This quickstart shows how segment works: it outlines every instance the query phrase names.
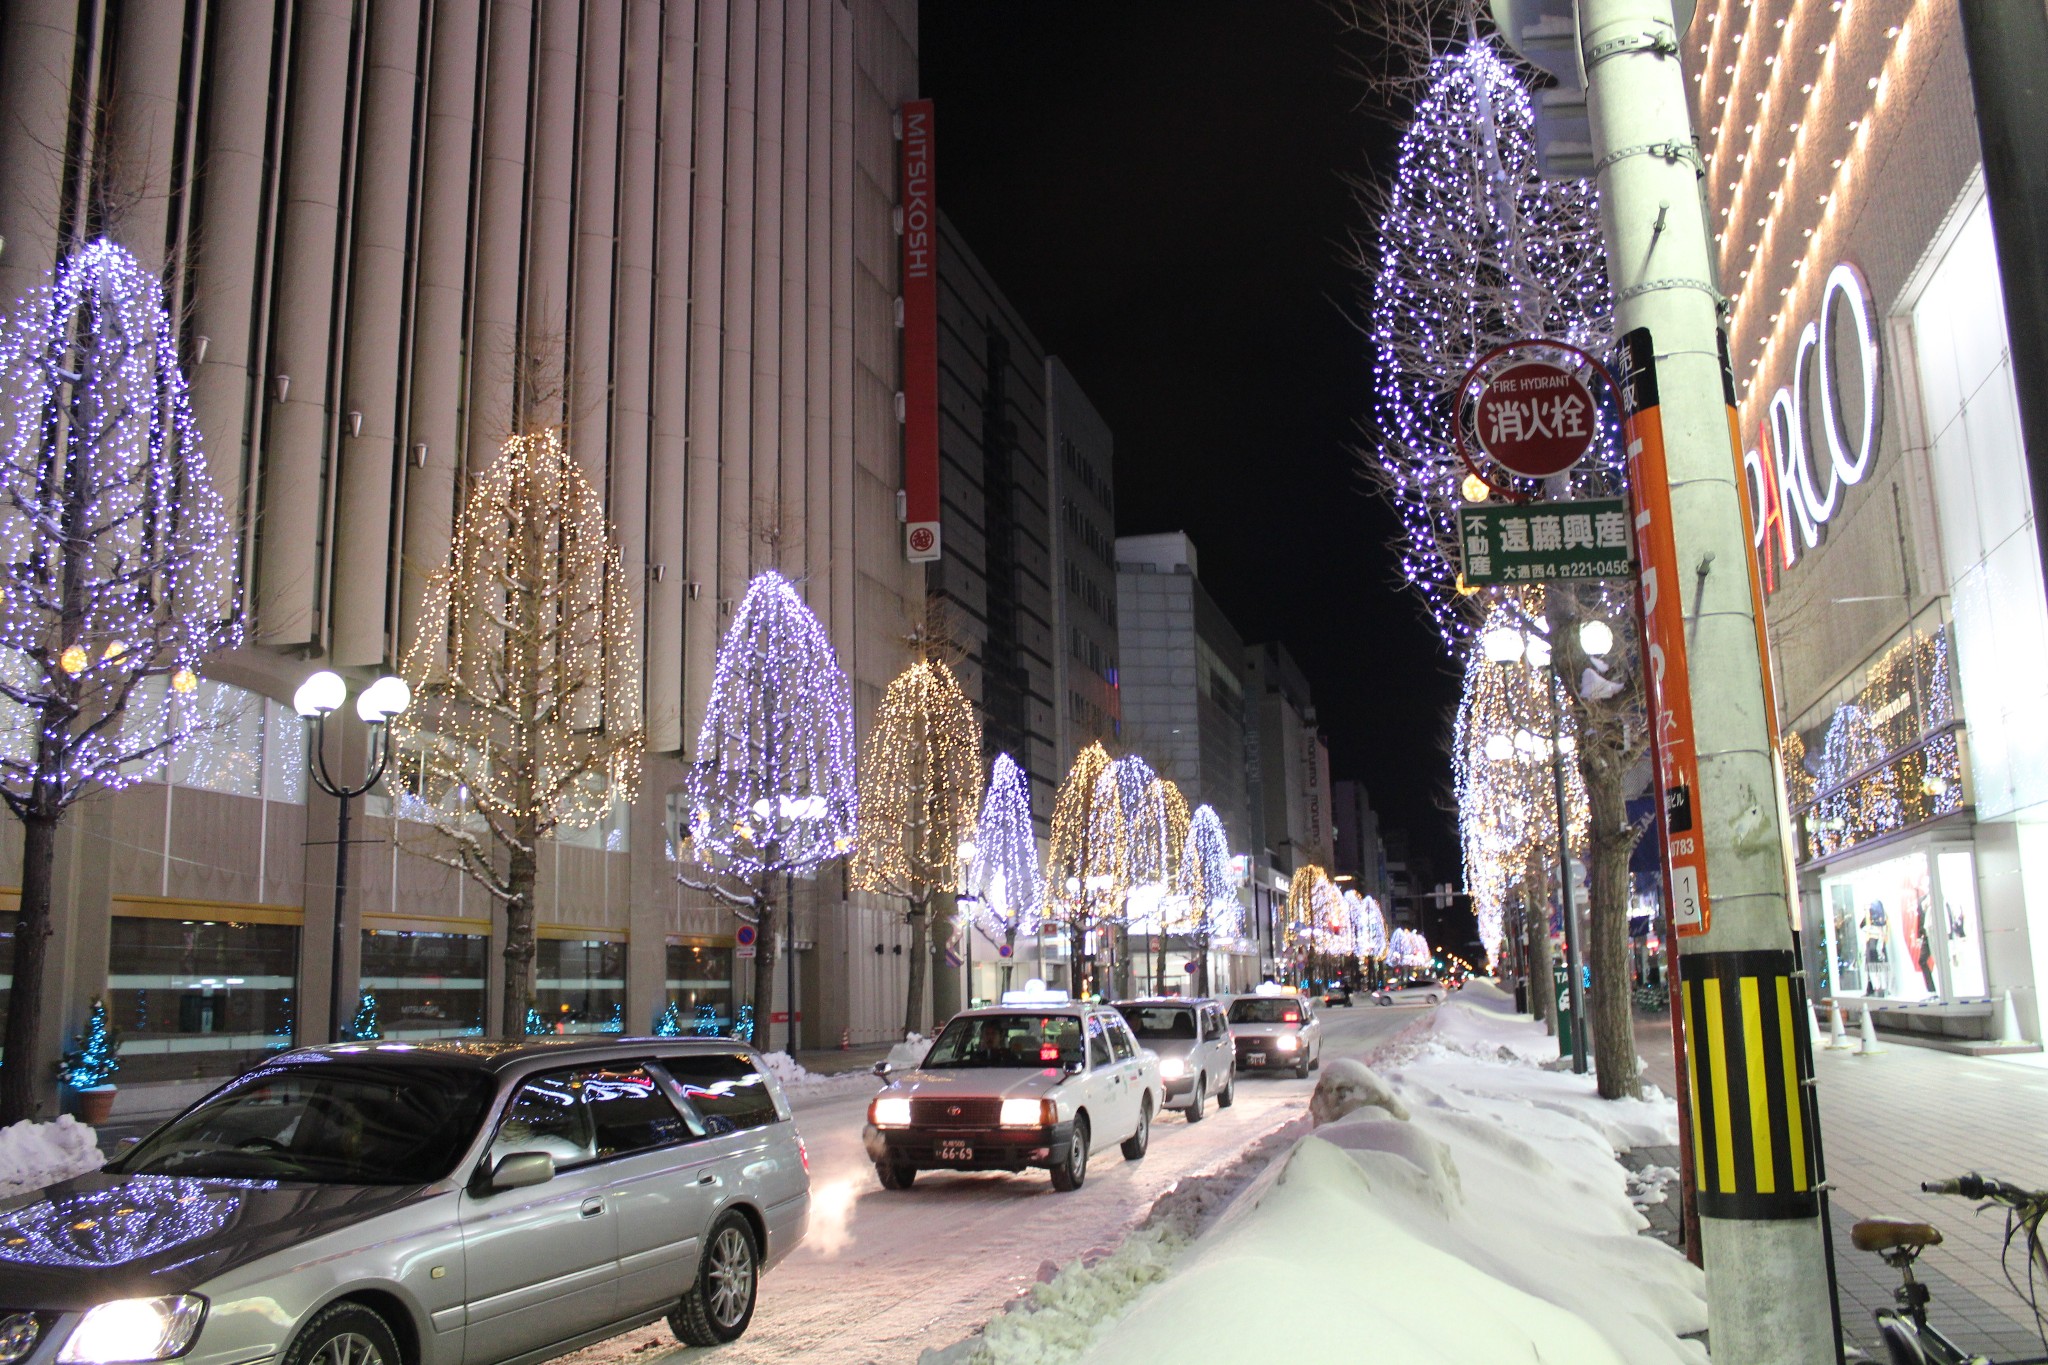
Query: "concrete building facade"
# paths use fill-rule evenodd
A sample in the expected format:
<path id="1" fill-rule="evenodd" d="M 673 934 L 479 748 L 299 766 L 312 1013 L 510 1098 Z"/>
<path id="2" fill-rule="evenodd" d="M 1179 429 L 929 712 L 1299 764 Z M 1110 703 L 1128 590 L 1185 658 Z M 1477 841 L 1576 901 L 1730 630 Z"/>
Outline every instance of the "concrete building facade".
<path id="1" fill-rule="evenodd" d="M 1052 488 L 1054 566 L 1056 571 L 1055 708 L 1062 773 L 1079 750 L 1098 740 L 1118 753 L 1121 738 L 1113 470 L 1114 436 L 1064 363 L 1054 356 L 1046 360 L 1047 446 Z"/>
<path id="2" fill-rule="evenodd" d="M 306 784 L 301 728 L 285 703 L 309 671 L 332 666 L 358 684 L 392 667 L 418 628 L 426 576 L 445 558 L 461 494 L 511 429 L 513 353 L 544 341 L 564 376 L 552 416 L 607 503 L 637 600 L 650 752 L 640 799 L 599 828 L 552 841 L 541 853 L 539 986 L 542 1011 L 568 1028 L 647 1027 L 666 1004 L 727 1025 L 748 981 L 729 912 L 677 885 L 665 814 L 686 773 L 718 642 L 752 573 L 773 565 L 799 581 L 851 674 L 859 726 L 908 657 L 900 641 L 924 588 L 900 546 L 895 107 L 917 92 L 915 0 L 379 0 L 198 0 L 186 5 L 53 0 L 0 15 L 0 299 L 38 285 L 67 242 L 109 232 L 166 276 L 214 478 L 244 532 L 238 577 L 251 642 L 208 668 L 207 685 L 233 721 L 166 775 L 74 810 L 60 854 L 60 920 L 44 1016 L 54 1047 L 103 990 L 126 1037 L 121 1111 L 150 1112 L 292 1037 L 325 1039 L 329 980 L 375 989 L 390 1033 L 493 1029 L 502 914 L 472 883 L 405 850 L 409 821 L 386 801 L 358 824 L 345 946 L 332 958 L 334 806 Z M 799 886 L 802 1041 L 887 1038 L 903 993 L 898 909 L 848 895 L 837 867 Z M 0 827 L 0 880 L 19 860 L 18 830 Z"/>

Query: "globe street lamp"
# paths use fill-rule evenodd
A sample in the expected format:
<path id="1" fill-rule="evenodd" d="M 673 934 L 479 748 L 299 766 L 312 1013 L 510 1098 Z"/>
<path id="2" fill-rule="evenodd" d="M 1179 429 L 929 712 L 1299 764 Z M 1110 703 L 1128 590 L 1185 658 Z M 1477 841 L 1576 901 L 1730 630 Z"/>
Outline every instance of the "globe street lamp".
<path id="1" fill-rule="evenodd" d="M 294 710 L 307 723 L 307 769 L 318 787 L 338 801 L 330 1002 L 329 1042 L 342 1042 L 343 978 L 351 801 L 371 789 L 383 776 L 389 757 L 389 721 L 407 710 L 411 699 L 409 686 L 400 678 L 387 675 L 375 680 L 358 695 L 356 711 L 370 732 L 365 779 L 353 786 L 333 780 L 325 755 L 325 722 L 346 700 L 346 683 L 338 673 L 323 670 L 308 677 L 294 695 Z"/>

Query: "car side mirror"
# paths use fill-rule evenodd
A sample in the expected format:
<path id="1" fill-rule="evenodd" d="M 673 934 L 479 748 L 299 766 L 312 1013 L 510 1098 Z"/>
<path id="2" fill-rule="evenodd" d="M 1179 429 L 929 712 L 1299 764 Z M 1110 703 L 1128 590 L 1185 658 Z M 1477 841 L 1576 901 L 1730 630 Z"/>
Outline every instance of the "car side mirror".
<path id="1" fill-rule="evenodd" d="M 1086 1069 L 1086 1063 L 1080 1059 L 1071 1059 L 1062 1064 L 1062 1071 L 1069 1076 L 1081 1075 Z"/>
<path id="2" fill-rule="evenodd" d="M 876 1061 L 872 1068 L 872 1074 L 878 1077 L 886 1077 L 893 1069 L 891 1063 L 886 1059 Z"/>
<path id="3" fill-rule="evenodd" d="M 555 1173 L 554 1157 L 549 1153 L 528 1151 L 511 1153 L 499 1159 L 491 1171 L 490 1186 L 493 1191 L 509 1190 L 540 1185 L 552 1180 Z"/>

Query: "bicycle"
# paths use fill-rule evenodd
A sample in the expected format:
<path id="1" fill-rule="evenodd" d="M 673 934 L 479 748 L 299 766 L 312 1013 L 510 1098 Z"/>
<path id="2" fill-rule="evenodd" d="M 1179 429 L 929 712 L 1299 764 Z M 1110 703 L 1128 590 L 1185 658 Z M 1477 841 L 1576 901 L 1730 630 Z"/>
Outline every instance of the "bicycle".
<path id="1" fill-rule="evenodd" d="M 1853 1224 L 1850 1241 L 1859 1250 L 1872 1252 L 1902 1275 L 1902 1284 L 1893 1293 L 1896 1308 L 1875 1310 L 1876 1325 L 1892 1365 L 2048 1365 L 2048 1355 L 1995 1363 L 1985 1356 L 1966 1353 L 1926 1320 L 1931 1291 L 1913 1276 L 1912 1265 L 1926 1247 L 1943 1243 L 1943 1234 L 1930 1223 L 1893 1219 L 1867 1219 Z M 2029 1190 L 1972 1173 L 1957 1178 L 1921 1183 L 1922 1191 L 1981 1201 L 1980 1209 L 1999 1205 L 2007 1210 L 2005 1236 L 2000 1265 L 2009 1286 L 2028 1302 L 2044 1344 L 2048 1349 L 2048 1324 L 2037 1296 L 2036 1276 L 2048 1279 L 2048 1255 L 2040 1238 L 2040 1222 L 2048 1213 L 2048 1191 Z M 2028 1279 L 2022 1289 L 2009 1260 L 2014 1239 L 2025 1234 Z"/>

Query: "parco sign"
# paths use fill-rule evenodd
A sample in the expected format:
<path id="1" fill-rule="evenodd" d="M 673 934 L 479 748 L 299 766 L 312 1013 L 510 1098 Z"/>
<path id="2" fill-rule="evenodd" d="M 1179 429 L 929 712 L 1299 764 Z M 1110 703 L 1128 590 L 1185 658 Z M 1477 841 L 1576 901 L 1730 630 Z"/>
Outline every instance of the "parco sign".
<path id="1" fill-rule="evenodd" d="M 1791 383 L 1773 393 L 1758 432 L 1758 444 L 1743 456 L 1752 503 L 1755 547 L 1767 591 L 1776 590 L 1778 570 L 1790 570 L 1804 550 L 1816 548 L 1825 537 L 1825 528 L 1843 504 L 1846 488 L 1862 482 L 1876 456 L 1882 400 L 1876 320 L 1867 282 L 1853 265 L 1836 264 L 1824 286 L 1818 318 L 1806 323 L 1795 346 Z"/>

